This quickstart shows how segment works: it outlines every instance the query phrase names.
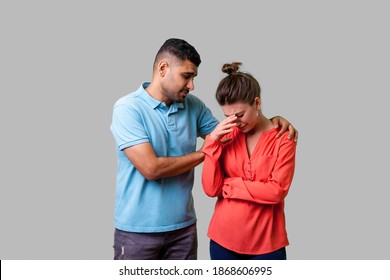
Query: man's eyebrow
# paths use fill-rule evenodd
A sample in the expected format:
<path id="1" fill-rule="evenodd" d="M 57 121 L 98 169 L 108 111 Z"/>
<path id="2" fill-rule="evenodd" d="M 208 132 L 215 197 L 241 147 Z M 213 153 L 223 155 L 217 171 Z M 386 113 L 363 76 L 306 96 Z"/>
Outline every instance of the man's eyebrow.
<path id="1" fill-rule="evenodd" d="M 187 75 L 197 76 L 197 73 L 193 72 L 185 72 L 182 74 Z"/>

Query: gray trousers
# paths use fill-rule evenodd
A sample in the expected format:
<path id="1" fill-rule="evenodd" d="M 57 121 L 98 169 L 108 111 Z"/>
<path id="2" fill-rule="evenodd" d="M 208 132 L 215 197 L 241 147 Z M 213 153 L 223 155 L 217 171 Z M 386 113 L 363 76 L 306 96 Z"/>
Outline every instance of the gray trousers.
<path id="1" fill-rule="evenodd" d="M 114 235 L 114 259 L 117 260 L 197 260 L 197 249 L 198 245 L 196 224 L 194 224 L 185 228 L 168 232 L 154 233 L 140 233 L 128 232 L 116 229 Z"/>

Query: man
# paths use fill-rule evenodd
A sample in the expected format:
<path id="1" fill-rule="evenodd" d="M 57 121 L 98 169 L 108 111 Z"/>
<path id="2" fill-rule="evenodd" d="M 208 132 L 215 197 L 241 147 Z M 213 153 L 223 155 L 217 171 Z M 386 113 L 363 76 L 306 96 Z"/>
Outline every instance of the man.
<path id="1" fill-rule="evenodd" d="M 117 145 L 118 161 L 115 214 L 114 259 L 197 259 L 197 242 L 196 217 L 193 203 L 192 190 L 194 179 L 194 168 L 204 160 L 202 149 L 196 151 L 197 137 L 204 137 L 214 129 L 218 122 L 202 101 L 189 93 L 194 87 L 194 79 L 197 75 L 201 59 L 194 47 L 183 40 L 173 38 L 166 41 L 159 50 L 154 61 L 153 76 L 151 82 L 143 83 L 139 89 L 119 99 L 114 105 L 111 129 Z M 275 125 L 282 124 L 281 133 L 289 127 L 291 136 L 297 135 L 293 127 L 283 118 L 278 117 L 273 119 Z"/>

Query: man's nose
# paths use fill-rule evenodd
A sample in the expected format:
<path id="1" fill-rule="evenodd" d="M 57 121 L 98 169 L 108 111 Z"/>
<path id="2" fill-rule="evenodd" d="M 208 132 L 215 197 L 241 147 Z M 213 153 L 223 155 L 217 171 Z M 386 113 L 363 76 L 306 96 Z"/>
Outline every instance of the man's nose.
<path id="1" fill-rule="evenodd" d="M 194 83 L 193 79 L 190 79 L 188 83 L 187 84 L 187 88 L 191 91 L 195 90 L 194 89 Z"/>

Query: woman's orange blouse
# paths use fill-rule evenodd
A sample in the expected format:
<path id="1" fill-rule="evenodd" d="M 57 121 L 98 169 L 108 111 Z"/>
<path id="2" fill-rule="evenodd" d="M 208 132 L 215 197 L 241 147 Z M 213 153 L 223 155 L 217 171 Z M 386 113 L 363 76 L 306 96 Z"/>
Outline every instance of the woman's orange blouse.
<path id="1" fill-rule="evenodd" d="M 277 128 L 263 132 L 256 145 L 250 158 L 247 151 L 246 142 L 246 136 L 237 129 L 223 138 L 233 138 L 230 142 L 224 144 L 220 141 L 214 141 L 207 135 L 203 151 L 205 155 L 202 174 L 203 189 L 208 196 L 218 197 L 208 231 L 209 238 L 228 249 L 243 254 L 262 254 L 272 252 L 289 244 L 286 231 L 284 209 L 284 201 L 292 181 L 295 167 L 295 160 L 296 142 L 288 139 L 288 132 L 284 133 L 280 138 L 276 139 Z"/>

